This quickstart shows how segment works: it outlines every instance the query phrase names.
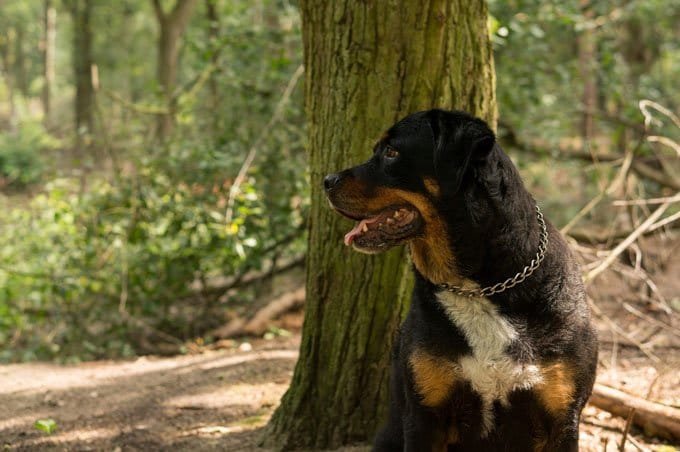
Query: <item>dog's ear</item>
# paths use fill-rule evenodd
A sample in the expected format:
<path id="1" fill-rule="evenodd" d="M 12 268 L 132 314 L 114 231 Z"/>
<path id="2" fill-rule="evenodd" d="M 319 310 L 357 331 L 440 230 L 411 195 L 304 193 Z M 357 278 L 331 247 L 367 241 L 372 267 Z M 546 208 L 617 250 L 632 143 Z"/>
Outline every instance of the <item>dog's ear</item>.
<path id="1" fill-rule="evenodd" d="M 434 142 L 434 167 L 437 180 L 444 195 L 453 195 L 459 190 L 471 166 L 475 163 L 484 160 L 495 146 L 495 136 L 485 122 L 461 112 L 452 112 L 440 110 L 433 110 L 428 113 L 430 125 L 432 129 Z"/>

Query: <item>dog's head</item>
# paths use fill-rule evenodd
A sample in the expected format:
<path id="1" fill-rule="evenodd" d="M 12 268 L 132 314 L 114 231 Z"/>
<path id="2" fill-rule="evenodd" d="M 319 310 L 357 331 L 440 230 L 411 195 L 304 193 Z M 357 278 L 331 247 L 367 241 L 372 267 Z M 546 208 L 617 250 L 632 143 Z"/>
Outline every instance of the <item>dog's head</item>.
<path id="1" fill-rule="evenodd" d="M 429 110 L 412 114 L 398 122 L 387 131 L 374 147 L 372 157 L 365 163 L 325 177 L 324 184 L 328 198 L 333 208 L 346 217 L 356 221 L 355 226 L 345 236 L 345 243 L 364 253 L 376 253 L 409 241 L 414 252 L 421 246 L 424 256 L 414 255 L 414 259 L 438 259 L 445 262 L 432 262 L 428 265 L 451 265 L 454 258 L 446 241 L 449 234 L 448 220 L 455 201 L 471 182 L 471 175 L 485 160 L 494 147 L 495 137 L 485 122 L 460 111 Z"/>

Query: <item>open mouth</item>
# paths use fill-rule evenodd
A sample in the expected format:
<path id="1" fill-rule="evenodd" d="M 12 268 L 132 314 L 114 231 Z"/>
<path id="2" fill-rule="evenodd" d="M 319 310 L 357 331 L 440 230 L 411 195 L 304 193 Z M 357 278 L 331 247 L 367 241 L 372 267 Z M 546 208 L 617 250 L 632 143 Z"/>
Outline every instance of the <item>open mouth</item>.
<path id="1" fill-rule="evenodd" d="M 344 243 L 348 246 L 352 245 L 356 248 L 369 251 L 381 251 L 398 244 L 419 232 L 422 221 L 418 210 L 410 206 L 391 206 L 372 216 L 363 216 L 335 207 L 339 213 L 357 222 L 352 230 L 347 233 L 344 238 Z"/>

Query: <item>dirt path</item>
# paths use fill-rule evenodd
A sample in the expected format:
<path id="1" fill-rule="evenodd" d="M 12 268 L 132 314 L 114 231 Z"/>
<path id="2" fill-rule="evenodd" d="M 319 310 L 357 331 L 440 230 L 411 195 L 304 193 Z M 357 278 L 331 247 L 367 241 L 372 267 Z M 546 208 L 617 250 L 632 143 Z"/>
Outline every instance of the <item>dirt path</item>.
<path id="1" fill-rule="evenodd" d="M 255 451 L 261 430 L 287 387 L 297 355 L 298 336 L 291 339 L 255 342 L 251 351 L 227 350 L 207 352 L 203 354 L 160 359 L 143 357 L 133 361 L 84 363 L 73 367 L 48 364 L 19 364 L 0 367 L 0 437 L 5 450 L 132 451 L 172 450 L 177 451 Z M 601 368 L 599 380 L 635 391 L 656 377 L 656 391 L 666 401 L 672 401 L 680 386 L 680 376 L 675 372 L 655 377 L 655 370 L 634 350 L 618 351 L 616 370 Z M 591 407 L 586 407 L 580 448 L 585 451 L 615 451 L 625 422 Z M 633 429 L 632 438 L 644 450 L 657 450 L 663 443 L 652 440 Z M 48 435 L 31 427 L 37 419 L 55 419 L 58 428 L 55 434 Z M 603 360 L 612 360 L 611 351 L 604 350 Z M 639 450 L 629 442 L 627 450 Z M 348 450 L 363 451 L 366 447 L 356 447 Z"/>
<path id="2" fill-rule="evenodd" d="M 172 450 L 209 450 L 242 451 L 255 449 L 258 433 L 287 387 L 297 355 L 298 338 L 282 341 L 260 342 L 253 351 L 226 350 L 164 359 L 145 358 L 124 362 L 98 362 L 69 366 L 45 364 L 19 364 L 0 367 L 0 439 L 6 450 L 139 451 Z M 58 425 L 56 433 L 48 436 L 32 427 L 35 420 L 53 418 Z"/>

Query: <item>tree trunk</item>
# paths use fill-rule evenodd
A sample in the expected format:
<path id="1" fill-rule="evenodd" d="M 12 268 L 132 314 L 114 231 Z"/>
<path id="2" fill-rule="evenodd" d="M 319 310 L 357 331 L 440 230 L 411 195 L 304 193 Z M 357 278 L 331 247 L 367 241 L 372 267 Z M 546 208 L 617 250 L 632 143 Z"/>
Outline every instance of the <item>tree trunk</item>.
<path id="1" fill-rule="evenodd" d="M 177 0 L 174 7 L 170 13 L 164 13 L 159 0 L 152 0 L 159 26 L 157 73 L 158 80 L 163 93 L 167 110 L 167 114 L 159 114 L 157 126 L 157 137 L 163 141 L 173 130 L 175 117 L 174 113 L 176 108 L 174 94 L 177 78 L 179 54 L 179 45 L 197 0 Z"/>
<path id="2" fill-rule="evenodd" d="M 211 53 L 210 60 L 211 64 L 216 65 L 218 61 L 219 55 L 217 45 L 220 30 L 219 19 L 217 9 L 216 0 L 206 0 L 206 17 L 209 23 L 207 31 L 207 37 Z M 213 140 L 215 138 L 220 126 L 220 118 L 218 114 L 215 114 L 218 110 L 220 102 L 217 77 L 216 71 L 212 71 L 208 80 L 208 85 L 210 96 L 207 102 L 207 110 L 214 113 L 210 117 L 210 135 Z"/>
<path id="3" fill-rule="evenodd" d="M 407 309 L 412 278 L 405 249 L 399 248 L 377 256 L 362 255 L 342 245 L 342 237 L 351 224 L 328 208 L 322 187 L 322 176 L 368 159 L 373 144 L 393 122 L 411 112 L 435 107 L 465 109 L 495 124 L 494 78 L 491 45 L 487 28 L 487 7 L 483 1 L 443 0 L 376 2 L 302 0 L 301 4 L 306 75 L 306 108 L 308 120 L 312 204 L 307 262 L 306 311 L 299 358 L 291 385 L 265 431 L 264 444 L 278 448 L 334 448 L 342 444 L 370 440 L 385 417 L 390 349 L 395 332 Z"/>
<path id="4" fill-rule="evenodd" d="M 16 27 L 15 56 L 15 74 L 17 88 L 25 99 L 29 97 L 29 78 L 27 73 L 26 60 L 26 56 L 24 52 L 24 46 L 25 32 L 24 28 L 25 24 L 20 24 Z"/>
<path id="5" fill-rule="evenodd" d="M 5 84 L 7 88 L 9 104 L 9 130 L 13 133 L 17 131 L 19 120 L 15 97 L 16 86 L 15 85 L 15 77 L 12 73 L 12 69 L 15 64 L 15 53 L 16 48 L 15 43 L 17 34 L 15 28 L 11 27 L 5 33 L 4 43 L 0 39 L 0 64 L 0 75 L 4 74 Z"/>
<path id="6" fill-rule="evenodd" d="M 44 83 L 42 95 L 43 111 L 44 115 L 43 120 L 44 125 L 49 127 L 51 120 L 51 94 L 54 83 L 55 75 L 56 23 L 56 10 L 52 0 L 45 0 L 44 7 L 44 42 L 43 57 Z"/>
<path id="7" fill-rule="evenodd" d="M 91 25 L 91 19 L 92 5 L 91 0 L 71 0 L 70 5 L 74 24 L 73 57 L 73 67 L 76 87 L 75 104 L 75 121 L 78 151 L 82 151 L 83 144 L 87 141 L 86 137 L 94 131 L 94 94 L 91 71 L 93 62 L 91 44 L 93 39 Z"/>
<path id="8" fill-rule="evenodd" d="M 583 19 L 586 25 L 578 37 L 578 64 L 580 76 L 583 82 L 582 106 L 583 110 L 581 117 L 581 121 L 580 128 L 583 141 L 584 149 L 588 149 L 594 136 L 595 131 L 594 114 L 597 104 L 597 86 L 595 66 L 596 58 L 596 38 L 593 23 L 594 12 L 591 4 L 591 0 L 580 0 L 579 5 L 582 11 Z"/>

